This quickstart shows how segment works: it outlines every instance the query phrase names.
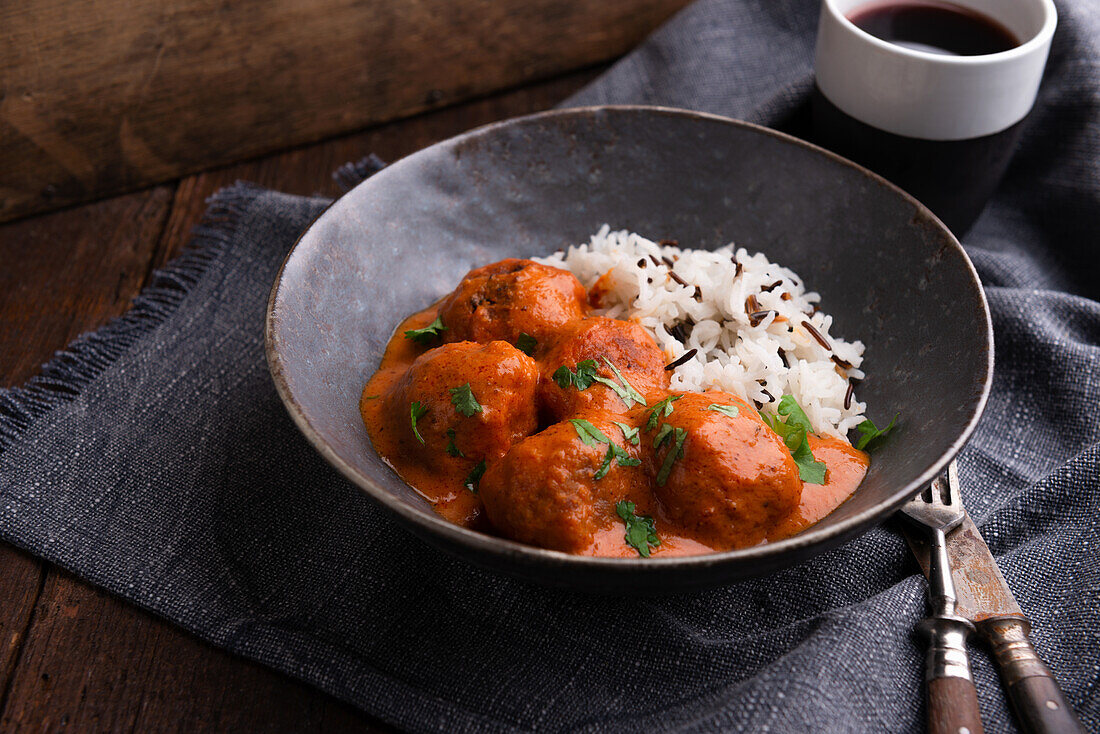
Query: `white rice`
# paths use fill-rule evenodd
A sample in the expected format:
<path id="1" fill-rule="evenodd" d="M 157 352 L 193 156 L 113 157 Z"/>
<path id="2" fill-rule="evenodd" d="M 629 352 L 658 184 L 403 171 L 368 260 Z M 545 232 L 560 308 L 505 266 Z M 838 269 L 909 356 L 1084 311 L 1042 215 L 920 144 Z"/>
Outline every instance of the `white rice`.
<path id="1" fill-rule="evenodd" d="M 850 379 L 861 379 L 864 345 L 859 341 L 848 342 L 830 333 L 833 318 L 821 311 L 809 315 L 820 300 L 793 271 L 771 262 L 761 252 L 751 255 L 743 248 L 733 249 L 733 244 L 711 251 L 662 246 L 627 230 L 613 232 L 606 224 L 585 244 L 570 246 L 567 251 L 537 261 L 572 271 L 587 289 L 607 273 L 606 291 L 596 315 L 636 320 L 650 332 L 672 361 L 694 348 L 697 354 L 673 370 L 671 388 L 686 391 L 719 390 L 733 393 L 773 414 L 782 395 L 791 394 L 806 412 L 816 432 L 843 437 L 864 419 L 865 405 L 853 397 L 848 408 L 843 407 Z M 771 311 L 753 327 L 745 303 L 754 294 L 761 311 Z M 651 258 L 673 260 L 675 274 L 690 285 L 682 286 L 673 279 L 665 262 L 657 268 Z M 669 332 L 677 325 L 694 323 L 684 342 Z M 802 324 L 807 320 L 832 346 L 826 350 Z M 842 369 L 831 359 L 833 355 L 852 366 Z M 770 291 L 763 289 L 782 279 L 782 283 Z M 782 300 L 782 293 L 790 293 L 790 300 Z M 700 291 L 699 301 L 694 297 L 697 285 Z M 742 266 L 739 276 L 735 262 Z"/>

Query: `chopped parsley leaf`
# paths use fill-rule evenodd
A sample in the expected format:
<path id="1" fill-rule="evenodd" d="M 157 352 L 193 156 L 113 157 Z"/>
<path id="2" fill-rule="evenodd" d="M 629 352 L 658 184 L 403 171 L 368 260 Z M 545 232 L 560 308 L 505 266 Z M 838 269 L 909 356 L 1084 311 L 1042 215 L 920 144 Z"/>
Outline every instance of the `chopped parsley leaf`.
<path id="1" fill-rule="evenodd" d="M 763 419 L 775 433 L 781 437 L 790 452 L 799 470 L 800 479 L 805 482 L 815 484 L 825 484 L 826 466 L 824 462 L 816 461 L 810 448 L 807 434 L 812 432 L 812 427 L 804 411 L 797 403 L 792 395 L 783 395 L 777 409 L 779 415 L 771 416 L 761 413 Z M 787 421 L 781 420 L 779 416 L 787 416 Z"/>
<path id="2" fill-rule="evenodd" d="M 456 435 L 455 431 L 452 427 L 451 429 L 447 429 L 446 434 L 449 440 L 445 451 L 452 457 L 463 457 L 465 456 L 457 446 L 455 442 Z"/>
<path id="3" fill-rule="evenodd" d="M 566 365 L 562 365 L 552 374 L 552 378 L 560 388 L 565 389 L 572 385 L 579 391 L 587 389 L 594 381 L 605 385 L 614 391 L 626 404 L 628 408 L 636 404 L 646 405 L 645 398 L 629 384 L 615 365 L 608 358 L 602 357 L 604 361 L 617 377 L 620 382 L 598 375 L 599 364 L 593 359 L 587 359 L 577 363 L 574 371 Z"/>
<path id="4" fill-rule="evenodd" d="M 528 355 L 533 357 L 537 344 L 537 340 L 529 334 L 521 333 L 517 339 L 516 343 L 516 347 L 521 351 Z"/>
<path id="5" fill-rule="evenodd" d="M 816 460 L 812 454 L 807 436 L 804 431 L 799 431 L 801 442 L 797 449 L 791 452 L 799 471 L 800 479 L 805 482 L 820 485 L 825 483 L 826 471 L 826 463 Z"/>
<path id="6" fill-rule="evenodd" d="M 663 486 L 667 480 L 676 459 L 683 457 L 684 453 L 684 444 L 686 437 L 686 430 L 676 426 L 673 430 L 675 437 L 673 442 L 668 449 L 661 467 L 656 478 L 657 486 Z"/>
<path id="7" fill-rule="evenodd" d="M 781 416 L 787 416 L 787 425 L 795 425 L 801 427 L 807 432 L 812 433 L 813 428 L 805 412 L 798 404 L 792 395 L 787 394 L 782 397 L 777 408 L 777 413 Z"/>
<path id="8" fill-rule="evenodd" d="M 566 389 L 571 385 L 580 391 L 587 389 L 591 384 L 596 375 L 598 366 L 595 360 L 589 359 L 577 363 L 575 372 L 565 365 L 560 366 L 551 376 L 561 389 Z"/>
<path id="9" fill-rule="evenodd" d="M 626 527 L 625 542 L 636 550 L 641 557 L 650 557 L 651 547 L 655 548 L 661 545 L 655 530 L 655 523 L 652 517 L 644 516 L 638 517 L 635 513 L 636 507 L 635 503 L 623 500 L 616 503 L 616 512 L 623 521 Z"/>
<path id="10" fill-rule="evenodd" d="M 615 425 L 619 427 L 624 435 L 624 439 L 633 445 L 637 446 L 640 442 L 639 433 L 639 428 L 630 426 L 628 424 L 616 421 L 612 421 Z"/>
<path id="11" fill-rule="evenodd" d="M 439 337 L 441 332 L 447 329 L 442 323 L 441 319 L 437 316 L 435 320 L 427 326 L 420 329 L 415 329 L 404 331 L 404 337 L 424 346 L 432 343 L 435 339 Z"/>
<path id="12" fill-rule="evenodd" d="M 361 398 L 364 400 L 374 400 L 380 397 L 379 395 L 365 395 Z"/>
<path id="13" fill-rule="evenodd" d="M 668 437 L 672 435 L 674 428 L 671 424 L 666 423 L 662 424 L 660 429 L 655 436 L 653 442 L 653 446 L 656 451 L 665 441 Z"/>
<path id="14" fill-rule="evenodd" d="M 672 414 L 674 407 L 671 403 L 680 399 L 683 395 L 669 395 L 654 405 L 650 410 L 649 417 L 644 430 L 647 432 L 656 429 L 661 417 L 667 417 Z"/>
<path id="15" fill-rule="evenodd" d="M 862 434 L 855 447 L 861 450 L 867 447 L 871 443 L 883 437 L 893 429 L 900 414 L 896 414 L 889 424 L 883 429 L 879 430 L 876 426 L 870 419 L 866 419 L 855 428 Z"/>
<path id="16" fill-rule="evenodd" d="M 486 470 L 485 460 L 481 460 L 470 472 L 464 480 L 463 486 L 474 494 L 478 494 L 478 486 L 479 482 Z"/>
<path id="17" fill-rule="evenodd" d="M 449 389 L 452 403 L 459 412 L 467 417 L 483 411 L 483 409 L 474 396 L 469 382 L 458 387 Z"/>
<path id="18" fill-rule="evenodd" d="M 569 419 L 574 426 L 576 431 L 582 442 L 586 445 L 594 447 L 601 443 L 610 443 L 610 440 L 597 428 L 587 420 L 583 419 Z"/>
<path id="19" fill-rule="evenodd" d="M 636 466 L 640 464 L 640 460 L 632 457 L 624 449 L 613 442 L 601 431 L 588 421 L 583 419 L 570 419 L 582 443 L 595 448 L 601 444 L 608 444 L 608 451 L 593 477 L 596 480 L 602 479 L 610 469 L 612 458 L 616 459 L 619 466 Z"/>
<path id="20" fill-rule="evenodd" d="M 730 417 L 737 417 L 739 413 L 739 408 L 735 405 L 711 404 L 707 406 L 706 410 L 719 412 Z"/>
<path id="21" fill-rule="evenodd" d="M 429 409 L 424 405 L 417 401 L 412 403 L 410 409 L 411 427 L 416 438 L 422 445 L 426 442 L 419 432 L 417 426 L 417 421 L 428 413 Z"/>
<path id="22" fill-rule="evenodd" d="M 620 371 L 607 357 L 603 357 L 604 361 L 613 372 L 621 383 L 621 385 L 610 379 L 597 375 L 593 375 L 592 379 L 595 381 L 605 385 L 611 389 L 625 402 L 627 407 L 630 408 L 636 403 L 644 406 L 646 402 L 643 396 L 639 393 L 629 384 Z"/>
<path id="23" fill-rule="evenodd" d="M 601 479 L 609 472 L 615 453 L 615 445 L 609 443 L 607 451 L 602 462 L 593 476 L 594 481 Z"/>

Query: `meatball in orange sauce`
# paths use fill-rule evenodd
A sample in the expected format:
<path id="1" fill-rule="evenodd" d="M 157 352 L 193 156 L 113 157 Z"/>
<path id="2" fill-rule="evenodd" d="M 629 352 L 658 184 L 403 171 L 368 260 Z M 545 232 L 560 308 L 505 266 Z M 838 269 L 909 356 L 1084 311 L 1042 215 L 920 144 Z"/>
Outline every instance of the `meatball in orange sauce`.
<path id="1" fill-rule="evenodd" d="M 798 467 L 781 439 L 763 422 L 756 410 L 737 397 L 725 392 L 669 394 L 670 415 L 662 417 L 645 436 L 646 460 L 655 479 L 654 493 L 671 520 L 711 547 L 722 550 L 754 545 L 764 540 L 770 530 L 798 507 L 802 491 Z"/>
<path id="2" fill-rule="evenodd" d="M 487 471 L 480 484 L 480 492 L 488 518 L 495 528 L 507 537 L 542 547 L 570 552 L 582 552 L 593 543 L 596 531 L 617 522 L 614 506 L 617 501 L 634 497 L 648 489 L 648 479 L 641 469 L 640 449 L 625 440 L 623 432 L 613 421 L 623 417 L 607 413 L 587 413 L 575 420 L 587 422 L 579 426 L 571 421 L 556 423 L 516 444 L 504 457 Z M 585 443 L 581 433 L 589 430 L 588 425 L 608 440 L 606 444 L 596 439 Z"/>
<path id="3" fill-rule="evenodd" d="M 439 316 L 445 327 L 444 341 L 483 341 L 500 340 L 515 344 L 523 333 L 542 344 L 560 328 L 582 317 L 587 309 L 586 291 L 575 276 L 567 271 L 539 264 L 530 260 L 509 259 L 469 271 L 456 289 L 439 304 Z"/>
<path id="4" fill-rule="evenodd" d="M 509 259 L 470 271 L 454 291 L 432 307 L 405 320 L 391 340 L 379 368 L 364 389 L 359 409 L 376 452 L 444 517 L 457 524 L 544 548 L 576 554 L 629 557 L 704 553 L 745 547 L 794 535 L 831 512 L 855 490 L 867 470 L 868 457 L 840 439 L 806 435 L 813 457 L 827 467 L 821 485 L 804 482 L 789 448 L 751 405 L 731 394 L 669 392 L 668 356 L 640 324 L 592 315 L 584 289 L 571 272 L 525 260 Z"/>
<path id="5" fill-rule="evenodd" d="M 668 386 L 669 376 L 665 369 L 666 357 L 653 338 L 637 323 L 600 317 L 591 317 L 574 321 L 558 330 L 543 354 L 539 397 L 544 413 L 553 419 L 560 420 L 584 410 L 600 409 L 624 412 L 635 404 L 625 400 L 604 382 L 595 381 L 582 391 L 566 380 L 556 380 L 554 375 L 563 368 L 576 372 L 579 364 L 589 361 L 594 364 L 597 375 L 622 388 L 623 380 L 644 397 L 659 397 Z"/>

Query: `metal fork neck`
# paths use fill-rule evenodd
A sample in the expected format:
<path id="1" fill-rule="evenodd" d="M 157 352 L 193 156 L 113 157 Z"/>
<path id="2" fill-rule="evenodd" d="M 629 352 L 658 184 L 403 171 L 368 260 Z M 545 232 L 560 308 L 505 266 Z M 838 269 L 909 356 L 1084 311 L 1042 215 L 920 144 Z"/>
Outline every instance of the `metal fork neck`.
<path id="1" fill-rule="evenodd" d="M 931 543 L 929 559 L 929 600 L 934 616 L 954 616 L 956 610 L 957 598 L 948 560 L 945 535 L 941 529 L 931 529 Z"/>

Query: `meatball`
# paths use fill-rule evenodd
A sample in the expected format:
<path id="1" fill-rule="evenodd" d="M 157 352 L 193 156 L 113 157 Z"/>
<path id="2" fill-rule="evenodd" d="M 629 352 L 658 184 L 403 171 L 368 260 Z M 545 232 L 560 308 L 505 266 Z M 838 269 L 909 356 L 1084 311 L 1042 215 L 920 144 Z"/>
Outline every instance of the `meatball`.
<path id="1" fill-rule="evenodd" d="M 735 396 L 721 392 L 685 393 L 671 403 L 672 411 L 667 417 L 662 409 L 655 411 L 659 418 L 653 428 L 642 432 L 642 445 L 647 451 L 647 468 L 655 478 L 654 491 L 669 518 L 683 527 L 686 533 L 718 550 L 750 546 L 762 542 L 770 530 L 799 507 L 802 486 L 797 466 L 781 439 L 762 421 L 756 410 Z M 657 449 L 653 446 L 663 430 L 667 433 Z M 682 455 L 676 456 L 677 441 L 682 440 Z M 661 424 L 668 424 L 672 429 L 661 429 Z"/>
<path id="2" fill-rule="evenodd" d="M 583 317 L 587 309 L 585 289 L 573 274 L 561 269 L 536 263 L 530 260 L 506 259 L 469 272 L 456 289 L 441 302 L 439 309 L 440 317 L 447 330 L 442 333 L 446 341 L 486 341 L 501 340 L 516 344 L 521 334 L 528 334 L 541 346 L 556 329 L 569 322 Z"/>
<path id="3" fill-rule="evenodd" d="M 534 432 L 537 427 L 535 397 L 539 368 L 532 359 L 508 343 L 495 341 L 484 345 L 468 342 L 446 344 L 428 351 L 416 359 L 385 399 L 388 419 L 399 431 L 402 445 L 423 461 L 438 463 L 452 457 L 492 461 L 505 454 L 513 443 Z"/>
<path id="4" fill-rule="evenodd" d="M 481 478 L 479 490 L 489 520 L 500 533 L 515 540 L 546 548 L 569 552 L 582 552 L 592 544 L 595 531 L 614 522 L 614 503 L 647 488 L 649 480 L 639 463 L 640 448 L 625 441 L 623 432 L 613 421 L 623 416 L 598 412 L 585 414 L 583 418 L 616 445 L 619 456 L 608 459 L 608 445 L 597 441 L 593 447 L 584 443 L 576 425 L 571 420 L 558 423 L 518 443 Z M 606 463 L 606 472 L 596 479 Z"/>
<path id="5" fill-rule="evenodd" d="M 665 369 L 665 355 L 650 334 L 638 323 L 600 317 L 592 317 L 571 323 L 560 330 L 542 358 L 543 374 L 539 389 L 539 397 L 542 410 L 553 419 L 559 420 L 585 410 L 600 409 L 622 413 L 630 408 L 617 393 L 607 386 L 595 380 L 581 391 L 574 383 L 562 387 L 554 378 L 554 373 L 563 366 L 576 372 L 578 363 L 593 359 L 598 367 L 598 375 L 621 384 L 617 376 L 606 362 L 611 361 L 631 387 L 648 400 L 654 396 L 660 396 L 669 384 L 669 374 Z"/>

